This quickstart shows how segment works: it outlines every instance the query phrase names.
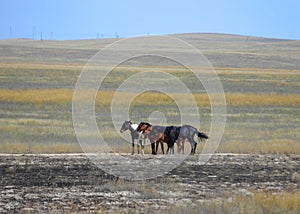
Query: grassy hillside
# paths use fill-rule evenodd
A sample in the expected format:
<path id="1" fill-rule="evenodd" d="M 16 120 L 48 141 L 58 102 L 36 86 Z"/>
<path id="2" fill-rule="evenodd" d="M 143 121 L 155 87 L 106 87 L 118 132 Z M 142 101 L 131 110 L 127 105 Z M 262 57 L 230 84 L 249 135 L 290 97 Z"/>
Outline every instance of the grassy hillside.
<path id="1" fill-rule="evenodd" d="M 270 39 L 233 35 L 211 34 L 182 34 L 175 36 L 188 42 L 201 50 L 213 65 L 221 80 L 227 98 L 227 123 L 225 132 L 219 152 L 243 152 L 300 153 L 300 147 L 300 109 L 300 51 L 300 41 Z M 111 39 L 64 41 L 36 41 L 20 40 L 0 40 L 0 152 L 69 152 L 80 151 L 76 139 L 72 123 L 72 92 L 83 67 L 91 57 L 106 45 L 117 40 Z M 118 134 L 111 128 L 109 104 L 114 90 L 127 78 L 131 75 L 148 69 L 168 72 L 173 74 L 189 85 L 196 99 L 201 114 L 202 130 L 208 133 L 210 124 L 210 106 L 204 89 L 187 69 L 180 66 L 168 63 L 164 64 L 156 59 L 152 58 L 138 58 L 139 62 L 144 65 L 136 67 L 133 60 L 118 66 L 106 79 L 103 86 L 105 90 L 104 99 L 98 99 L 96 112 L 99 126 L 106 126 L 106 138 L 113 144 L 118 144 Z M 176 123 L 179 113 L 170 99 L 160 94 L 151 93 L 146 96 L 138 96 L 132 105 L 131 114 L 132 120 L 136 121 L 147 120 L 150 113 L 156 110 L 164 112 L 170 121 Z M 130 149 L 130 145 L 124 146 Z"/>
<path id="2" fill-rule="evenodd" d="M 216 34 L 181 34 L 179 35 L 172 35 L 186 41 L 203 52 L 210 61 L 214 67 L 245 68 L 258 68 L 281 69 L 299 69 L 300 65 L 300 40 L 288 40 L 261 38 L 256 37 L 232 35 Z M 5 40 L 0 41 L 0 54 L 1 52 L 0 62 L 11 62 L 15 63 L 26 62 L 63 64 L 85 64 L 87 60 L 102 48 L 117 40 L 115 39 L 82 40 L 66 41 L 37 41 L 17 39 Z"/>

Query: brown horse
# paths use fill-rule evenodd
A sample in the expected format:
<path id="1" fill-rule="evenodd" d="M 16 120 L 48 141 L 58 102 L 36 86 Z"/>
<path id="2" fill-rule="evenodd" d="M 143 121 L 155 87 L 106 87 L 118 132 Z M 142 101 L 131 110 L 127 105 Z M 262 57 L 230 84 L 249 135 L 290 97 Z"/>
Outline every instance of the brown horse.
<path id="1" fill-rule="evenodd" d="M 165 135 L 161 132 L 157 130 L 157 127 L 159 126 L 153 126 L 149 123 L 143 122 L 141 122 L 136 130 L 137 130 L 137 132 L 143 133 L 143 135 L 144 137 L 149 139 L 151 143 L 152 153 L 154 156 L 157 152 L 159 143 L 161 143 L 161 146 L 163 154 L 164 154 L 164 149 L 163 144 L 165 141 Z M 155 147 L 155 143 L 156 145 L 156 150 Z"/>
<path id="2" fill-rule="evenodd" d="M 158 150 L 159 144 L 161 145 L 161 149 L 163 154 L 165 153 L 164 151 L 164 147 L 163 142 L 167 143 L 168 146 L 167 153 L 171 147 L 170 145 L 174 145 L 175 141 L 176 141 L 177 137 L 173 137 L 175 136 L 170 133 L 174 133 L 171 131 L 176 127 L 172 126 L 152 126 L 150 124 L 146 124 L 146 126 L 145 123 L 138 127 L 137 130 L 147 134 L 145 136 L 146 138 L 147 136 L 151 143 L 152 153 L 153 155 L 157 154 Z M 150 125 L 151 127 L 151 129 L 149 129 L 149 127 Z"/>

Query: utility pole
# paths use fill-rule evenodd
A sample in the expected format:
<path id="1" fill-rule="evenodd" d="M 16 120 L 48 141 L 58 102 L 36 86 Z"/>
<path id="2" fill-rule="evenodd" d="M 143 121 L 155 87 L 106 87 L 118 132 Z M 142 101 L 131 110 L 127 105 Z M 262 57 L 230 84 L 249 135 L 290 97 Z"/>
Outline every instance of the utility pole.
<path id="1" fill-rule="evenodd" d="M 13 34 L 12 30 L 12 26 L 10 26 L 10 39 L 12 39 Z"/>
<path id="2" fill-rule="evenodd" d="M 51 32 L 51 40 L 53 40 L 53 32 Z"/>
<path id="3" fill-rule="evenodd" d="M 35 38 L 35 26 L 33 26 L 32 33 L 32 40 L 36 39 Z"/>
<path id="4" fill-rule="evenodd" d="M 40 40 L 43 41 L 43 33 L 41 32 L 40 36 Z"/>

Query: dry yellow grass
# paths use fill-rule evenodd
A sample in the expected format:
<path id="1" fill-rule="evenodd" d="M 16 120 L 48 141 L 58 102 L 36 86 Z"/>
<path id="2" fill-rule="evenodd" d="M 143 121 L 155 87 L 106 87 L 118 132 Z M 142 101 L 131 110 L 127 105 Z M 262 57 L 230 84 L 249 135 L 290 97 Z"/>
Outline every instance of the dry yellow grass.
<path id="1" fill-rule="evenodd" d="M 279 95 L 277 94 L 252 94 L 232 93 L 227 93 L 226 96 L 226 101 L 227 105 L 240 106 L 265 106 L 269 105 L 273 106 L 299 106 L 300 104 L 300 95 L 292 94 Z"/>
<path id="2" fill-rule="evenodd" d="M 34 154 L 40 154 L 44 153 L 46 154 L 73 153 L 82 153 L 83 151 L 80 146 L 79 144 L 67 143 L 63 143 L 59 144 L 59 143 L 50 144 L 36 143 L 38 144 L 18 143 L 1 143 L 0 146 L 0 153 L 15 154 L 27 154 L 25 153 Z M 129 145 L 118 146 L 110 145 L 111 150 L 110 151 L 118 153 L 126 153 L 130 154 L 132 152 L 132 148 L 131 144 L 127 144 Z M 151 154 L 151 149 L 150 145 L 146 145 L 143 151 L 147 154 Z M 88 153 L 96 152 L 95 148 L 84 148 L 87 149 Z M 138 152 L 138 148 L 136 144 L 133 151 L 137 154 Z M 97 152 L 99 152 L 103 151 L 109 152 L 104 148 Z M 165 144 L 165 151 L 167 147 Z M 141 152 L 141 148 L 140 146 L 140 150 Z"/>
<path id="3" fill-rule="evenodd" d="M 293 70 L 275 69 L 271 69 L 253 68 L 246 68 L 222 67 L 214 67 L 214 68 L 218 74 L 233 74 L 238 72 L 243 73 L 245 73 L 250 74 L 248 73 L 257 74 L 265 74 L 263 73 L 269 74 L 267 73 L 272 74 L 274 73 L 279 74 L 292 74 L 290 73 L 297 75 L 297 74 L 299 75 L 300 74 L 300 70 Z"/>
<path id="4" fill-rule="evenodd" d="M 53 64 L 45 64 L 27 63 L 0 63 L 0 69 L 4 69 L 2 70 L 9 69 L 36 69 L 41 70 L 45 69 L 52 70 L 64 70 L 73 71 L 77 71 L 82 69 L 83 65 L 79 64 L 68 65 L 64 64 L 65 65 L 59 64 L 61 65 Z"/>
<path id="5" fill-rule="evenodd" d="M 61 89 L 29 90 L 14 90 L 2 89 L 0 92 L 0 101 L 3 102 L 29 103 L 36 104 L 49 104 L 47 103 L 65 104 L 72 103 L 73 95 L 73 90 L 65 89 Z M 226 93 L 226 104 L 232 106 L 300 106 L 300 95 L 296 94 L 287 94 L 283 95 L 273 94 L 253 94 L 231 93 Z M 171 98 L 161 93 L 148 92 L 138 96 L 135 100 L 133 104 L 142 105 L 150 105 L 155 103 L 157 105 L 167 105 L 173 102 Z M 114 92 L 110 91 L 103 91 L 98 93 L 96 100 L 96 102 L 105 105 L 109 105 L 113 97 Z M 207 94 L 193 94 L 199 106 L 210 106 L 210 101 Z M 189 104 L 185 94 L 174 94 L 184 103 Z M 127 99 L 127 93 L 124 93 L 124 99 Z"/>
<path id="6" fill-rule="evenodd" d="M 0 101 L 5 102 L 27 103 L 39 104 L 56 103 L 61 104 L 66 103 L 70 103 L 72 102 L 73 92 L 72 90 L 64 89 L 57 89 L 49 90 L 51 89 L 39 90 L 11 90 L 3 89 L 1 90 L 0 91 Z"/>
<path id="7" fill-rule="evenodd" d="M 289 192 L 274 193 L 268 192 L 255 192 L 249 196 L 235 196 L 232 203 L 226 203 L 227 207 L 234 206 L 238 206 L 243 208 L 242 212 L 251 213 L 250 210 L 254 213 L 261 209 L 265 213 L 298 213 L 300 208 L 300 193 L 298 192 L 295 193 Z"/>
<path id="8" fill-rule="evenodd" d="M 20 143 L 1 143 L 0 146 L 0 153 L 18 153 L 16 154 L 25 153 L 37 153 L 35 154 L 42 153 L 81 153 L 82 151 L 81 147 L 77 144 L 71 143 L 64 143 L 44 144 L 40 143 L 36 144 Z"/>
<path id="9" fill-rule="evenodd" d="M 221 153 L 253 154 L 300 154 L 300 144 L 294 141 L 284 140 L 276 140 L 278 141 L 262 142 L 245 143 L 239 142 L 232 142 L 221 144 L 218 148 L 216 152 Z M 71 143 L 57 143 L 49 144 L 35 143 L 31 144 L 25 143 L 0 143 L 0 153 L 74 153 L 83 152 L 79 144 Z M 131 153 L 132 149 L 131 144 L 125 144 L 123 145 L 110 145 L 111 151 L 119 153 Z M 196 154 L 200 154 L 203 148 L 204 144 L 198 143 Z M 151 154 L 151 148 L 148 143 L 145 147 L 145 153 Z M 185 143 L 185 150 L 186 152 L 190 151 L 189 143 Z M 168 145 L 164 144 L 165 152 Z M 95 148 L 90 148 L 90 151 L 95 151 Z M 177 147 L 175 144 L 175 151 L 177 154 Z M 135 147 L 135 152 L 137 152 L 137 144 Z M 159 153 L 161 153 L 161 150 L 159 146 Z"/>

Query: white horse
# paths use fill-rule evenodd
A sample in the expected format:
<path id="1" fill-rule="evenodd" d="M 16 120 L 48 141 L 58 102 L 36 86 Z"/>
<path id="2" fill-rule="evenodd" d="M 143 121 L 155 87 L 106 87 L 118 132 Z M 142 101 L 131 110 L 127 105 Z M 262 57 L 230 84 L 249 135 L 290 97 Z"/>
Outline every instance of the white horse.
<path id="1" fill-rule="evenodd" d="M 139 125 L 137 124 L 133 124 L 130 120 L 128 121 L 124 121 L 124 122 L 121 127 L 120 132 L 122 133 L 128 130 L 129 130 L 132 138 L 132 156 L 134 153 L 134 145 L 135 145 L 134 141 L 136 140 L 138 141 L 137 145 L 138 149 L 138 154 L 140 154 L 140 150 L 139 146 L 141 146 L 141 154 L 144 155 L 144 150 L 146 139 L 143 134 L 144 133 L 136 131 Z"/>

